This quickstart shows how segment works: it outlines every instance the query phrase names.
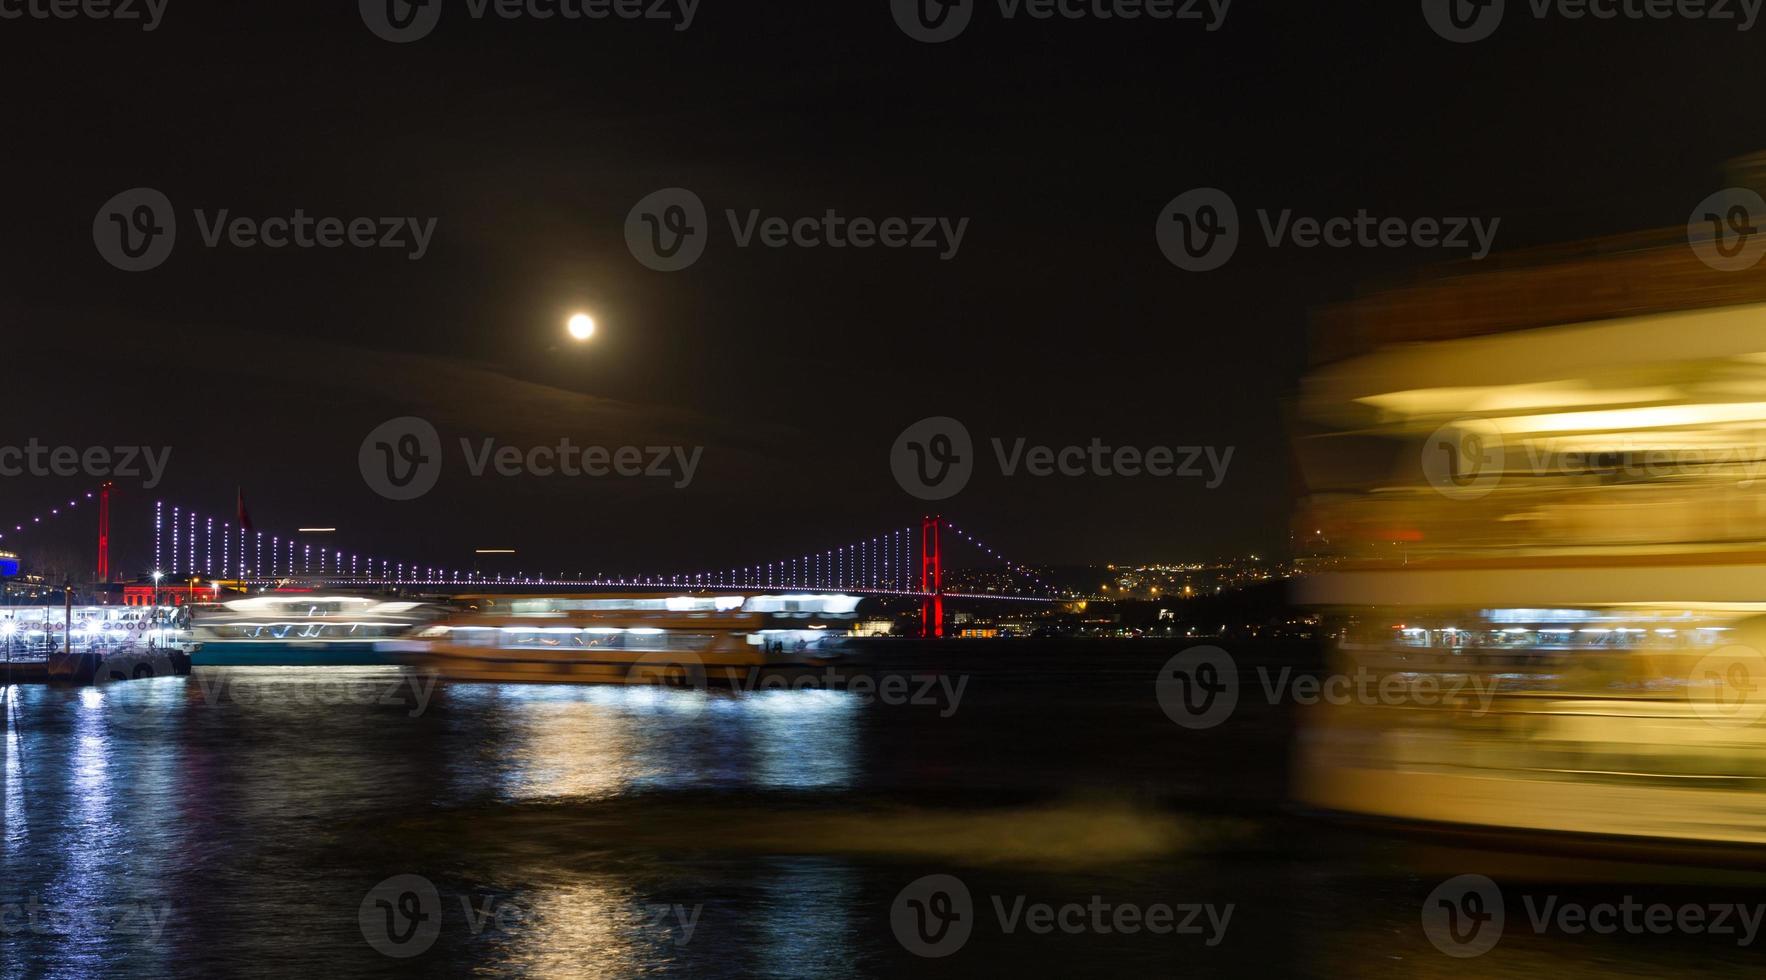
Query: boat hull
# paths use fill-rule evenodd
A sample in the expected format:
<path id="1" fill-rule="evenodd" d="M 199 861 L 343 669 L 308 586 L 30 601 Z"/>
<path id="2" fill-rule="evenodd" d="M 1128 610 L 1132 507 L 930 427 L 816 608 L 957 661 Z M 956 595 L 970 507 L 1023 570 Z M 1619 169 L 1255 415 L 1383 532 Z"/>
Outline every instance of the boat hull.
<path id="1" fill-rule="evenodd" d="M 375 641 L 349 641 L 314 643 L 291 642 L 207 640 L 190 658 L 194 666 L 386 666 L 401 663 L 396 657 L 379 649 Z"/>
<path id="2" fill-rule="evenodd" d="M 485 655 L 477 651 L 468 652 L 444 647 L 424 649 L 414 644 L 398 655 L 398 662 L 452 681 L 499 683 L 576 684 L 632 684 L 694 688 L 742 686 L 760 670 L 776 665 L 760 657 L 746 656 L 707 657 L 657 651 L 601 651 L 595 657 L 526 655 L 522 656 Z"/>
<path id="3" fill-rule="evenodd" d="M 1307 708 L 1302 719 L 1295 790 L 1298 799 L 1319 809 L 1409 823 L 1600 839 L 1709 844 L 1766 849 L 1766 728 L 1754 724 L 1718 725 L 1682 695 L 1649 692 L 1620 697 L 1531 692 L 1478 704 L 1365 706 L 1320 704 Z"/>

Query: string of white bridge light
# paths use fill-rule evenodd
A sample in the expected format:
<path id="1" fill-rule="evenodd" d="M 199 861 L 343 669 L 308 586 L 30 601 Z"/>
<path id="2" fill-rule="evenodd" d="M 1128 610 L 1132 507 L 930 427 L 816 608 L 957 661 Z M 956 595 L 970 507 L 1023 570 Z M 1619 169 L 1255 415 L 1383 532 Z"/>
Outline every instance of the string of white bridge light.
<path id="1" fill-rule="evenodd" d="M 365 564 L 367 577 L 388 582 L 411 584 L 455 584 L 696 585 L 711 585 L 712 574 L 662 576 L 658 575 L 574 577 L 561 573 L 556 575 L 490 574 L 411 563 L 402 563 L 304 543 L 283 535 L 237 528 L 231 522 L 219 521 L 220 537 L 216 538 L 216 519 L 196 511 L 156 500 L 154 520 L 156 569 L 172 575 L 201 575 L 214 577 L 217 566 L 223 578 L 255 579 L 302 578 L 332 576 L 362 579 Z M 221 566 L 215 565 L 216 540 L 220 543 Z M 264 556 L 267 537 L 269 557 Z M 236 532 L 238 549 L 233 547 Z"/>
<path id="2" fill-rule="evenodd" d="M 428 582 L 459 581 L 459 571 L 416 563 L 403 563 L 299 542 L 289 536 L 284 556 L 283 535 L 235 527 L 231 522 L 221 521 L 221 576 L 243 579 L 320 575 L 329 575 L 361 577 L 365 563 L 367 578 L 375 578 L 377 565 L 383 580 L 419 584 Z M 154 518 L 154 569 L 175 575 L 215 575 L 215 518 L 156 500 Z M 197 537 L 203 537 L 199 568 Z M 266 537 L 269 544 L 269 559 L 264 557 Z M 474 581 L 487 581 L 486 577 L 474 574 Z M 170 562 L 166 561 L 168 535 Z M 232 550 L 236 534 L 238 551 Z"/>
<path id="3" fill-rule="evenodd" d="M 41 524 L 45 515 L 52 519 L 61 515 L 62 511 L 76 509 L 81 499 L 88 500 L 95 499 L 96 491 L 84 492 L 83 496 L 68 500 L 64 506 L 51 508 L 47 515 L 39 514 L 15 524 L 13 532 L 0 533 L 0 541 L 4 540 L 9 533 L 15 536 L 28 528 Z"/>
<path id="4" fill-rule="evenodd" d="M 836 588 L 854 586 L 912 592 L 911 568 L 916 528 L 906 527 L 842 546 L 769 563 L 713 571 L 657 576 L 659 580 L 687 586 L 778 587 Z M 1025 564 L 1015 562 L 948 520 L 942 526 L 1006 567 L 1007 571 L 1028 580 L 1033 587 L 1053 594 L 1054 588 Z M 855 566 L 858 579 L 853 578 Z"/>
<path id="5" fill-rule="evenodd" d="M 837 588 L 854 586 L 911 592 L 911 563 L 916 529 L 908 527 L 827 550 L 810 552 L 798 557 L 752 566 L 654 577 L 662 581 L 686 586 L 777 587 Z M 1055 589 L 1024 564 L 1013 561 L 948 520 L 942 526 L 1006 567 L 1007 571 L 1028 580 L 1036 588 L 1052 594 Z M 856 565 L 859 580 L 851 578 Z"/>
<path id="6" fill-rule="evenodd" d="M 852 574 L 859 574 L 861 587 L 892 591 L 912 591 L 913 527 L 906 527 L 836 548 L 760 565 L 744 566 L 725 571 L 627 577 L 597 577 L 590 581 L 608 584 L 668 584 L 703 587 L 709 586 L 839 588 L 855 585 Z M 238 553 L 233 552 L 234 525 L 222 521 L 222 575 L 257 578 L 314 575 L 314 546 L 289 539 L 284 560 L 281 535 L 269 535 L 270 557 L 267 566 L 263 556 L 266 533 L 238 528 Z M 201 574 L 214 574 L 215 519 L 173 505 L 170 523 L 170 574 L 198 574 L 198 536 L 203 537 Z M 367 577 L 374 578 L 377 564 L 383 580 L 415 583 L 461 581 L 460 571 L 370 557 L 366 561 Z M 318 548 L 316 573 L 360 576 L 364 559 L 356 553 Z M 1053 589 L 1025 565 L 1014 562 L 954 524 L 945 521 L 943 526 L 1042 590 Z M 466 578 L 475 582 L 546 583 L 571 581 L 569 576 L 488 575 L 469 571 Z M 165 503 L 155 501 L 155 569 L 165 569 Z"/>
<path id="7" fill-rule="evenodd" d="M 709 571 L 641 577 L 646 580 L 692 587 L 783 588 L 858 588 L 876 591 L 913 591 L 903 550 L 915 529 L 908 527 L 832 548 L 771 562 Z"/>
<path id="8" fill-rule="evenodd" d="M 1025 565 L 1010 560 L 967 532 L 947 521 L 942 525 L 970 544 L 1003 563 L 1008 571 L 1024 576 L 1038 587 L 1053 592 L 1052 588 Z"/>

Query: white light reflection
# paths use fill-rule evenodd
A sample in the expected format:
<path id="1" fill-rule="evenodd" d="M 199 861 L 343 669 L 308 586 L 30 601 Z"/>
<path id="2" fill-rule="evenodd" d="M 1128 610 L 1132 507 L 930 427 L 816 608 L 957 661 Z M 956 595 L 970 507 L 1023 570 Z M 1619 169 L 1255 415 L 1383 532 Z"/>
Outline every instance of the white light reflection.
<path id="1" fill-rule="evenodd" d="M 852 937 L 863 932 L 863 924 L 853 921 L 852 910 L 862 907 L 860 890 L 853 868 L 825 860 L 780 867 L 777 874 L 762 877 L 768 925 L 752 948 L 760 960 L 753 967 L 755 975 L 803 978 L 842 977 L 853 975 L 850 954 Z"/>
<path id="2" fill-rule="evenodd" d="M 20 731 L 12 724 L 12 713 L 18 710 L 12 701 L 22 695 L 22 687 L 0 688 L 0 743 L 5 745 L 4 769 L 0 784 L 4 807 L 4 825 L 0 838 L 0 854 L 5 854 L 7 867 L 16 867 L 15 860 L 23 846 L 29 829 L 24 808 L 24 748 L 20 742 Z"/>
<path id="3" fill-rule="evenodd" d="M 502 947 L 495 974 L 549 978 L 607 978 L 617 980 L 645 975 L 652 964 L 668 961 L 675 949 L 670 931 L 653 925 L 653 917 L 639 894 L 629 888 L 596 880 L 540 890 L 516 898 L 521 914 L 508 916 L 508 932 L 489 938 Z"/>
<path id="4" fill-rule="evenodd" d="M 115 818 L 109 769 L 110 750 L 105 737 L 104 698 L 101 692 L 91 687 L 81 689 L 73 703 L 73 727 L 64 746 L 70 757 L 51 761 L 48 771 L 61 773 L 66 783 L 50 790 L 50 795 L 65 794 L 65 803 L 53 825 L 32 827 L 36 833 L 52 836 L 54 844 L 33 848 L 40 852 L 52 851 L 63 862 L 42 890 L 49 916 L 60 915 L 79 922 L 93 910 L 119 905 L 130 900 L 127 872 L 114 861 L 123 829 Z M 42 964 L 45 975 L 93 975 L 105 971 L 101 950 L 88 944 L 69 942 L 48 946 L 47 962 Z M 32 739 L 29 746 L 31 770 L 43 772 L 44 751 L 56 752 L 64 747 L 51 748 L 41 739 Z M 31 791 L 38 800 L 44 797 L 42 786 L 32 786 Z"/>
<path id="5" fill-rule="evenodd" d="M 843 692 L 815 690 L 748 693 L 684 690 L 645 685 L 460 685 L 449 689 L 449 698 L 473 709 L 464 713 L 484 727 L 458 736 L 473 739 L 479 753 L 450 766 L 453 778 L 470 790 L 487 777 L 495 794 L 506 799 L 606 798 L 638 788 L 845 788 L 856 779 L 859 699 Z"/>

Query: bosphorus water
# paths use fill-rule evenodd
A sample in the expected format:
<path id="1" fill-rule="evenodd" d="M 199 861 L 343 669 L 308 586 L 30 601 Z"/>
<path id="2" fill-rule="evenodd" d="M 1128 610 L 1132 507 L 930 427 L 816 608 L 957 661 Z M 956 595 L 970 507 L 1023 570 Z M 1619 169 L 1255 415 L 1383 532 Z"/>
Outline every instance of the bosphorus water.
<path id="1" fill-rule="evenodd" d="M 398 668 L 198 668 L 194 675 L 85 688 L 26 686 L 10 689 L 0 766 L 0 976 L 356 976 L 821 977 L 939 975 L 1463 975 L 1466 965 L 1431 948 L 1417 923 L 1423 898 L 1446 875 L 1500 860 L 1489 853 L 1425 844 L 1296 812 L 1286 801 L 1291 710 L 1251 702 L 1227 724 L 1201 732 L 1173 725 L 1154 698 L 1155 676 L 1176 647 L 1141 641 L 1084 645 L 985 643 L 903 648 L 871 655 L 872 688 L 707 692 L 644 688 L 448 684 Z M 1687 938 L 1538 935 L 1513 923 L 1500 948 L 1473 963 L 1479 974 L 1619 972 L 1650 976 L 1753 961 L 1755 949 Z M 928 876 L 953 876 L 969 894 L 963 907 L 928 905 L 914 889 Z M 966 938 L 927 943 L 948 916 Z M 1239 651 L 1241 661 L 1295 656 L 1292 650 Z"/>

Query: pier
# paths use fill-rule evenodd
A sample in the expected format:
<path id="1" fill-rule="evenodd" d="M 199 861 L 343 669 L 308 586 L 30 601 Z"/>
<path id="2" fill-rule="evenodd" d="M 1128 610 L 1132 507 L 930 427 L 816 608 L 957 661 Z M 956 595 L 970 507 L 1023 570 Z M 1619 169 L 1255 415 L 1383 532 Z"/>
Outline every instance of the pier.
<path id="1" fill-rule="evenodd" d="M 0 683 L 6 685 L 55 683 L 81 685 L 123 680 L 134 680 L 160 676 L 182 676 L 190 674 L 191 662 L 189 655 L 180 651 L 156 651 L 151 654 L 133 654 L 109 655 L 93 652 L 57 653 L 44 658 L 6 660 L 0 667 Z"/>

